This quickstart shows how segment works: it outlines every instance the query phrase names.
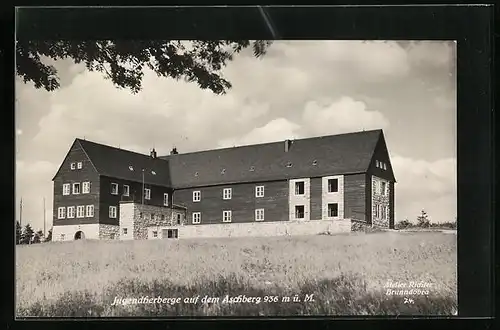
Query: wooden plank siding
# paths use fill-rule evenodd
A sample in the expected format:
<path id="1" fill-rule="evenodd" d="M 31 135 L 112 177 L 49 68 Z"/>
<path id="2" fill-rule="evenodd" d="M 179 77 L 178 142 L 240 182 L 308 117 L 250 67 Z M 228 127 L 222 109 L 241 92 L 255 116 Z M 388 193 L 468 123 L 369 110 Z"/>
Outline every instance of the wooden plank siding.
<path id="1" fill-rule="evenodd" d="M 322 220 L 322 177 L 318 177 L 316 178 L 311 178 L 310 181 L 310 220 Z"/>
<path id="2" fill-rule="evenodd" d="M 100 193 L 100 212 L 99 217 L 102 224 L 119 225 L 119 205 L 120 201 L 134 201 L 140 204 L 142 201 L 142 197 L 141 193 L 142 189 L 142 182 L 137 182 L 114 178 L 105 176 L 101 176 L 100 183 L 101 188 Z M 169 205 L 172 205 L 172 189 L 167 187 L 145 184 L 144 187 L 151 189 L 151 199 L 149 200 L 144 199 L 144 205 L 163 206 L 163 197 L 164 193 L 169 193 Z M 115 219 L 109 218 L 109 206 L 117 206 L 117 218 Z M 116 195 L 111 194 L 111 183 L 118 183 L 118 194 Z M 129 196 L 123 196 L 124 185 L 129 185 Z"/>
<path id="3" fill-rule="evenodd" d="M 74 143 L 66 156 L 53 181 L 53 226 L 65 225 L 92 224 L 98 223 L 99 197 L 100 184 L 98 174 L 79 143 Z M 90 205 L 94 205 L 94 217 L 76 218 L 76 206 L 83 205 Z M 75 218 L 58 219 L 58 207 L 75 206 Z M 90 193 L 86 194 L 81 193 L 77 195 L 72 195 L 72 184 L 77 182 L 81 183 L 80 192 L 82 192 L 83 185 L 82 183 L 87 181 L 91 182 Z M 71 170 L 70 163 L 82 162 L 82 169 Z M 70 195 L 63 195 L 63 184 L 70 183 Z"/>
<path id="4" fill-rule="evenodd" d="M 222 223 L 223 210 L 232 210 L 232 223 L 255 222 L 255 209 L 264 208 L 264 222 L 273 221 L 288 221 L 288 184 L 287 180 L 277 181 L 235 184 L 186 189 L 174 190 L 174 204 L 186 207 L 188 211 L 187 216 L 188 224 L 192 226 L 192 212 L 201 212 L 201 225 L 206 224 L 217 224 Z M 232 196 L 230 200 L 223 200 L 223 188 L 232 188 Z M 257 186 L 264 186 L 264 197 L 256 197 L 255 190 Z M 201 202 L 193 202 L 193 191 L 201 191 Z"/>
<path id="5" fill-rule="evenodd" d="M 354 218 L 354 219 L 367 221 L 367 209 L 366 178 L 366 174 L 355 174 L 351 175 L 344 175 L 344 217 L 347 218 Z"/>

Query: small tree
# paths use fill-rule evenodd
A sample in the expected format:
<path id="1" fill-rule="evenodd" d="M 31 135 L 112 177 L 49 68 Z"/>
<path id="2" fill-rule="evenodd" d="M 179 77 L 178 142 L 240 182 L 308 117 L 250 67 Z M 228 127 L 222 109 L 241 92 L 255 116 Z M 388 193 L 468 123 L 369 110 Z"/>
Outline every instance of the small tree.
<path id="1" fill-rule="evenodd" d="M 418 218 L 417 216 L 417 226 L 423 228 L 429 228 L 430 226 L 430 221 L 427 214 L 423 209 L 421 212 L 421 214 Z"/>
<path id="2" fill-rule="evenodd" d="M 47 237 L 45 238 L 45 242 L 50 242 L 52 239 L 52 229 L 50 229 L 47 234 Z"/>
<path id="3" fill-rule="evenodd" d="M 43 234 L 42 230 L 40 230 L 36 232 L 33 237 L 33 241 L 34 245 L 36 243 L 41 243 L 43 238 Z"/>
<path id="4" fill-rule="evenodd" d="M 22 233 L 22 229 L 19 221 L 16 221 L 16 245 L 21 244 Z"/>
<path id="5" fill-rule="evenodd" d="M 24 228 L 21 238 L 21 244 L 29 244 L 31 243 L 33 238 L 34 232 L 29 223 Z"/>
<path id="6" fill-rule="evenodd" d="M 412 226 L 411 222 L 406 218 L 405 219 L 397 223 L 396 228 L 399 229 L 406 229 Z"/>

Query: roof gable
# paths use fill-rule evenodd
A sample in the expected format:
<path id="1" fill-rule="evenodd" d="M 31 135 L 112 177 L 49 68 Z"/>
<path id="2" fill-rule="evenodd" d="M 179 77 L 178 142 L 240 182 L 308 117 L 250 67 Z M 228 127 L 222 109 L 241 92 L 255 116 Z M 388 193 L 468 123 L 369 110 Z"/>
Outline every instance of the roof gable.
<path id="1" fill-rule="evenodd" d="M 143 169 L 144 171 L 144 183 L 163 186 L 170 186 L 170 176 L 169 172 L 168 161 L 150 156 L 97 143 L 80 139 L 76 139 L 81 145 L 99 174 L 105 176 L 118 178 L 138 182 L 142 182 L 143 178 Z"/>
<path id="2" fill-rule="evenodd" d="M 292 141 L 289 150 L 285 153 L 285 141 L 246 146 L 172 155 L 159 157 L 169 161 L 172 187 L 182 188 L 211 185 L 227 184 L 239 182 L 251 182 L 289 179 L 293 178 L 321 176 L 332 174 L 346 174 L 367 172 L 376 146 L 383 130 L 367 131 L 302 139 Z"/>

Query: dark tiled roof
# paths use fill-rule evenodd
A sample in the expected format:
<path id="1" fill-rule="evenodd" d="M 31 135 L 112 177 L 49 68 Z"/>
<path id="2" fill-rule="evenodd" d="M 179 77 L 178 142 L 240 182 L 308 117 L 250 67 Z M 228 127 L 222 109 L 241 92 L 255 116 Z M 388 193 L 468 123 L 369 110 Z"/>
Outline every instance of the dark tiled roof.
<path id="1" fill-rule="evenodd" d="M 330 175 L 366 172 L 372 158 L 377 142 L 382 134 L 382 130 L 372 130 L 360 132 L 295 140 L 291 144 L 288 152 L 285 152 L 285 141 L 278 142 L 221 149 L 165 156 L 159 157 L 169 161 L 171 177 L 171 183 L 174 188 L 182 188 L 240 182 L 250 182 Z"/>
<path id="2" fill-rule="evenodd" d="M 76 139 L 76 142 L 80 144 L 99 173 L 101 175 L 139 182 L 142 182 L 142 169 L 144 169 L 144 183 L 165 186 L 170 186 L 168 161 L 157 158 L 153 158 L 149 155 L 137 153 L 81 139 Z"/>

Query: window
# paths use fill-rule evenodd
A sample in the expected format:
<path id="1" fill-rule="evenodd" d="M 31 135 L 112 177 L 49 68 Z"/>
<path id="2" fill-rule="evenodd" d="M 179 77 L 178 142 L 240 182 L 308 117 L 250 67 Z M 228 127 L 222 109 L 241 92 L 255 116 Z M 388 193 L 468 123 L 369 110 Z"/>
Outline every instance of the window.
<path id="1" fill-rule="evenodd" d="M 124 185 L 123 188 L 123 196 L 129 196 L 130 192 L 130 188 L 129 185 Z"/>
<path id="2" fill-rule="evenodd" d="M 164 193 L 163 202 L 164 206 L 168 206 L 169 205 L 168 201 L 169 197 L 168 193 Z"/>
<path id="3" fill-rule="evenodd" d="M 77 164 L 77 168 L 79 169 L 82 169 L 83 166 L 82 162 L 78 162 Z"/>
<path id="4" fill-rule="evenodd" d="M 223 211 L 223 222 L 231 222 L 232 211 L 228 210 L 230 211 Z"/>
<path id="5" fill-rule="evenodd" d="M 303 219 L 304 217 L 304 206 L 302 205 L 296 205 L 295 208 L 295 218 L 298 219 Z"/>
<path id="6" fill-rule="evenodd" d="M 152 234 L 154 238 L 157 238 L 158 236 L 158 232 L 156 231 L 152 231 Z"/>
<path id="7" fill-rule="evenodd" d="M 77 206 L 77 212 L 76 217 L 79 218 L 83 218 L 85 215 L 85 206 Z"/>
<path id="8" fill-rule="evenodd" d="M 255 220 L 258 221 L 264 221 L 264 209 L 256 209 L 255 212 Z"/>
<path id="9" fill-rule="evenodd" d="M 223 191 L 223 198 L 224 200 L 228 200 L 231 199 L 232 195 L 232 188 L 224 188 Z"/>
<path id="10" fill-rule="evenodd" d="M 255 167 L 253 166 L 251 166 L 250 169 L 250 171 L 255 171 Z"/>
<path id="11" fill-rule="evenodd" d="M 117 216 L 117 207 L 115 206 L 109 206 L 109 218 L 116 218 Z"/>
<path id="12" fill-rule="evenodd" d="M 129 170 L 132 171 L 134 170 L 133 166 L 129 166 Z"/>
<path id="13" fill-rule="evenodd" d="M 199 175 L 198 171 L 197 173 L 196 171 L 194 175 L 197 177 Z"/>
<path id="14" fill-rule="evenodd" d="M 63 241 L 65 240 L 65 234 L 60 234 L 60 238 L 62 242 Z"/>
<path id="15" fill-rule="evenodd" d="M 380 164 L 378 160 L 376 160 L 376 166 L 377 168 L 380 167 Z"/>
<path id="16" fill-rule="evenodd" d="M 221 172 L 222 175 L 225 174 L 226 169 L 222 169 Z"/>
<path id="17" fill-rule="evenodd" d="M 296 182 L 295 185 L 295 195 L 304 195 L 305 186 L 303 181 L 299 182 Z"/>
<path id="18" fill-rule="evenodd" d="M 123 235 L 127 235 L 128 229 L 127 228 L 123 228 L 122 231 Z"/>
<path id="19" fill-rule="evenodd" d="M 256 197 L 264 197 L 264 186 L 257 186 L 256 189 Z"/>
<path id="20" fill-rule="evenodd" d="M 74 206 L 70 206 L 68 207 L 67 208 L 67 218 L 74 218 L 75 216 L 75 208 Z"/>
<path id="21" fill-rule="evenodd" d="M 167 238 L 178 238 L 178 230 L 176 229 L 168 229 L 167 232 Z"/>
<path id="22" fill-rule="evenodd" d="M 70 195 L 70 185 L 68 182 L 67 184 L 63 184 L 63 195 Z"/>
<path id="23" fill-rule="evenodd" d="M 383 164 L 383 169 L 386 170 L 387 170 L 386 164 L 384 162 Z"/>
<path id="24" fill-rule="evenodd" d="M 111 183 L 111 194 L 116 195 L 118 195 L 118 184 L 116 183 Z"/>
<path id="25" fill-rule="evenodd" d="M 192 223 L 195 224 L 200 224 L 201 222 L 201 212 L 193 212 L 192 215 Z"/>
<path id="26" fill-rule="evenodd" d="M 315 166 L 317 165 L 317 160 L 313 160 L 312 165 Z"/>
<path id="27" fill-rule="evenodd" d="M 292 168 L 292 163 L 290 162 L 289 161 L 286 165 L 286 167 L 290 168 L 291 166 Z"/>
<path id="28" fill-rule="evenodd" d="M 82 187 L 82 193 L 85 194 L 90 193 L 90 182 L 83 182 Z"/>
<path id="29" fill-rule="evenodd" d="M 115 233 L 111 233 L 110 235 L 110 239 L 114 240 L 115 238 Z"/>
<path id="30" fill-rule="evenodd" d="M 143 218 L 143 214 L 141 211 L 139 214 L 139 218 L 142 219 Z"/>
<path id="31" fill-rule="evenodd" d="M 386 182 L 381 182 L 381 193 L 382 195 L 386 195 Z"/>
<path id="32" fill-rule="evenodd" d="M 73 194 L 80 194 L 80 183 L 73 183 Z"/>
<path id="33" fill-rule="evenodd" d="M 86 217 L 93 217 L 94 215 L 94 205 L 87 205 L 86 208 Z"/>
<path id="34" fill-rule="evenodd" d="M 328 179 L 328 191 L 329 193 L 338 192 L 338 179 Z"/>
<path id="35" fill-rule="evenodd" d="M 336 203 L 330 203 L 332 204 L 328 204 L 328 217 L 338 217 L 338 204 Z"/>
<path id="36" fill-rule="evenodd" d="M 201 201 L 201 191 L 193 191 L 193 202 L 197 202 Z"/>
<path id="37" fill-rule="evenodd" d="M 64 219 L 66 215 L 66 208 L 64 207 L 59 207 L 58 210 L 58 219 Z"/>
<path id="38" fill-rule="evenodd" d="M 150 220 L 155 220 L 155 213 L 151 213 L 150 218 Z"/>
<path id="39" fill-rule="evenodd" d="M 144 197 L 146 200 L 150 200 L 151 198 L 151 189 L 147 188 L 146 187 L 144 193 Z"/>
<path id="40" fill-rule="evenodd" d="M 156 172 L 155 171 L 151 171 L 152 175 L 156 175 Z"/>
<path id="41" fill-rule="evenodd" d="M 161 216 L 161 220 L 164 221 L 165 220 L 165 216 L 163 213 Z"/>
<path id="42" fill-rule="evenodd" d="M 179 214 L 177 214 L 177 224 L 180 225 L 181 223 L 181 215 Z"/>
<path id="43" fill-rule="evenodd" d="M 71 170 L 75 170 L 76 168 L 76 163 L 71 163 L 70 166 Z"/>

